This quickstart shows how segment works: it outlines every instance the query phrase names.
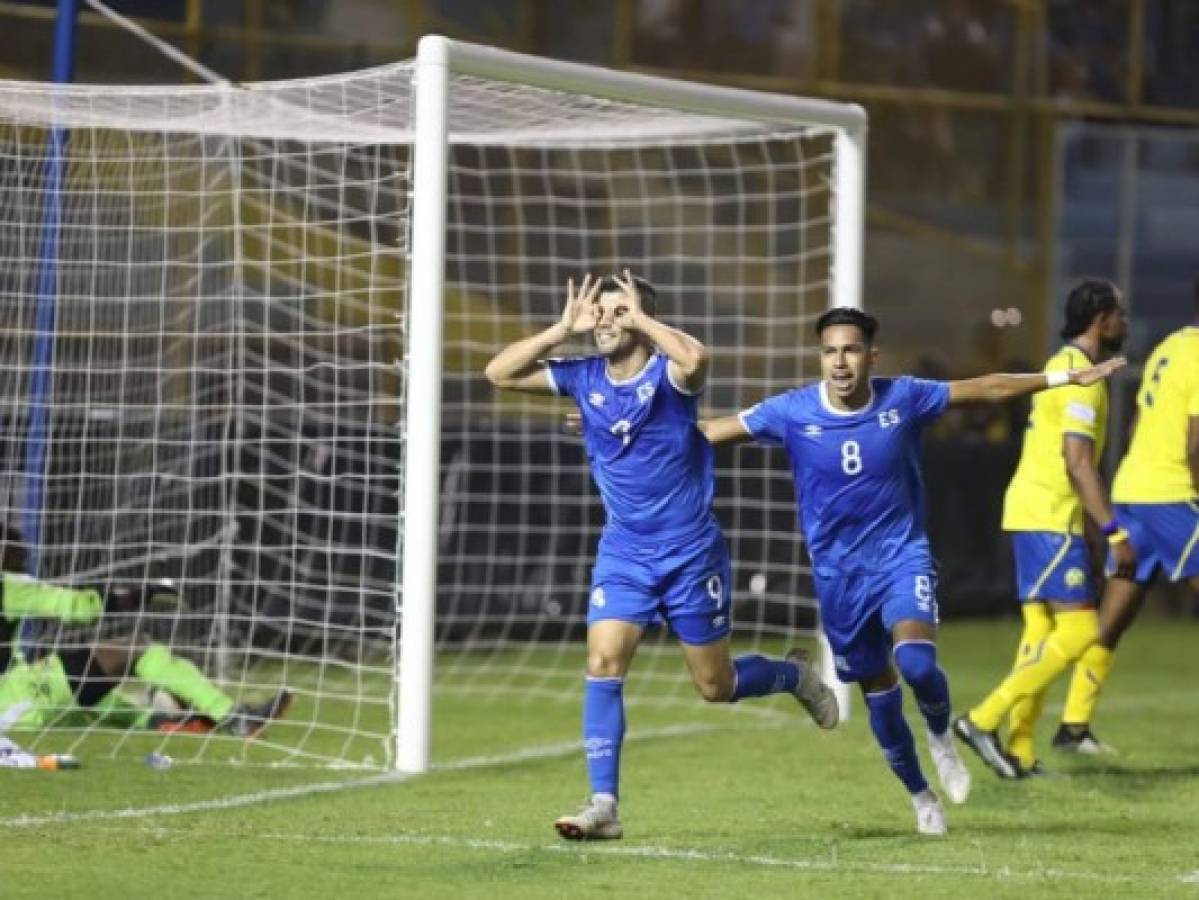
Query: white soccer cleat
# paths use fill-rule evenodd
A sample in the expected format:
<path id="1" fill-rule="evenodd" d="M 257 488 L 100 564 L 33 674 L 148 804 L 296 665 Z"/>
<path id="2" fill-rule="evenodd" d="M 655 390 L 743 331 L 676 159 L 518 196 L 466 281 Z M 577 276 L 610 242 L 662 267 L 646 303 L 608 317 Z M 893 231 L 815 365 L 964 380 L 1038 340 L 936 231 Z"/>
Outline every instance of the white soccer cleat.
<path id="1" fill-rule="evenodd" d="M 593 797 L 575 814 L 558 818 L 553 825 L 560 836 L 569 840 L 595 840 L 618 839 L 622 837 L 623 830 L 618 817 L 616 801 Z"/>
<path id="2" fill-rule="evenodd" d="M 941 785 L 950 801 L 955 804 L 963 804 L 969 796 L 972 782 L 971 775 L 956 749 L 951 731 L 947 729 L 943 735 L 937 736 L 931 730 L 927 731 L 929 750 Z"/>
<path id="3" fill-rule="evenodd" d="M 917 832 L 922 835 L 937 836 L 943 836 L 947 834 L 947 824 L 944 810 L 936 794 L 927 789 L 911 796 L 916 815 Z"/>
<path id="4" fill-rule="evenodd" d="M 833 729 L 838 724 L 840 711 L 835 693 L 824 683 L 805 650 L 796 648 L 789 651 L 785 658 L 796 665 L 800 672 L 800 679 L 792 693 L 818 726 L 823 729 Z"/>

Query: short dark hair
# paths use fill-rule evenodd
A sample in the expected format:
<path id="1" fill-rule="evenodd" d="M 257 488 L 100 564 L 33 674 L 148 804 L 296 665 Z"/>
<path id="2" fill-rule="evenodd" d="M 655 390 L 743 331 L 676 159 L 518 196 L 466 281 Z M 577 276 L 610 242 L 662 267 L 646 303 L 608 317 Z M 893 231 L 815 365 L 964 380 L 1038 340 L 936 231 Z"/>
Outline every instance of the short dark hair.
<path id="1" fill-rule="evenodd" d="M 1094 322 L 1099 315 L 1112 311 L 1119 305 L 1120 293 L 1115 284 L 1107 279 L 1089 278 L 1084 280 L 1072 289 L 1067 298 L 1065 310 L 1065 324 L 1060 333 L 1063 340 L 1069 340 L 1085 332 Z"/>
<path id="2" fill-rule="evenodd" d="M 656 300 L 656 288 L 646 279 L 637 275 L 633 275 L 632 280 L 640 295 L 643 309 L 651 315 L 655 312 Z M 624 291 L 615 275 L 603 275 L 600 280 L 599 294 Z"/>
<path id="3" fill-rule="evenodd" d="M 816 334 L 819 338 L 827 328 L 837 325 L 851 325 L 857 327 L 862 333 L 867 344 L 872 344 L 878 329 L 878 320 L 871 315 L 857 308 L 841 306 L 829 309 L 818 318 L 815 329 Z"/>

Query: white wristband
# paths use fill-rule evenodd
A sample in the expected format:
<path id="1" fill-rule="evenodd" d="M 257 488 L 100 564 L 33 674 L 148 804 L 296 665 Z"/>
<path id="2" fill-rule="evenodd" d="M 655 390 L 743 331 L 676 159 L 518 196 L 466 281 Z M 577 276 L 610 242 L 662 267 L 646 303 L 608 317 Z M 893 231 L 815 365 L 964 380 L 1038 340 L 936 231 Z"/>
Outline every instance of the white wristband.
<path id="1" fill-rule="evenodd" d="M 1070 383 L 1070 371 L 1053 371 L 1046 374 L 1047 388 L 1054 388 L 1063 386 Z"/>

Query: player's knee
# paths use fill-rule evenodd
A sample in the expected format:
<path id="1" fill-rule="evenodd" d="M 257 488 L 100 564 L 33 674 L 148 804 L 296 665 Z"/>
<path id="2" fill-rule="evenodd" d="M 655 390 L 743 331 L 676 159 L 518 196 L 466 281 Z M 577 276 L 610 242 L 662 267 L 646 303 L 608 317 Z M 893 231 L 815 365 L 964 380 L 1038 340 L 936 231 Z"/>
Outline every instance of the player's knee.
<path id="1" fill-rule="evenodd" d="M 1056 624 L 1050 639 L 1061 654 L 1067 659 L 1073 661 L 1079 659 L 1087 649 L 1099 639 L 1099 629 L 1098 616 L 1092 608 L 1064 613 L 1059 613 L 1056 618 Z"/>
<path id="2" fill-rule="evenodd" d="M 734 685 L 732 673 L 723 674 L 714 672 L 693 676 L 693 681 L 697 690 L 704 701 L 711 703 L 724 703 L 731 700 L 734 692 Z"/>
<path id="3" fill-rule="evenodd" d="M 601 649 L 592 649 L 588 651 L 587 666 L 587 676 L 594 678 L 615 678 L 624 676 L 624 662 L 619 655 L 607 652 Z"/>
<path id="4" fill-rule="evenodd" d="M 894 650 L 896 663 L 904 680 L 910 685 L 917 686 L 937 678 L 936 646 L 928 642 L 905 642 L 897 645 Z"/>

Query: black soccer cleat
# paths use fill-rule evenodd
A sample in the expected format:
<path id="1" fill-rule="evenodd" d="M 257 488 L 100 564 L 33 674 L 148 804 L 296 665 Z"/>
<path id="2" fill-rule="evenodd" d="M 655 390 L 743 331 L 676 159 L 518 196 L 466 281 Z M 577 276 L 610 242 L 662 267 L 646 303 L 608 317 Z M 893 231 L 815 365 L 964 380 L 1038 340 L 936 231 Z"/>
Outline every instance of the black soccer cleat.
<path id="1" fill-rule="evenodd" d="M 980 757 L 986 765 L 1000 777 L 1006 779 L 1018 779 L 1024 776 L 1019 763 L 1011 756 L 1003 750 L 995 732 L 982 729 L 975 725 L 966 714 L 955 719 L 952 725 L 953 733 Z"/>
<path id="2" fill-rule="evenodd" d="M 1058 751 L 1092 756 L 1117 755 L 1116 749 L 1100 741 L 1086 724 L 1078 725 L 1062 724 L 1052 739 L 1052 747 Z"/>
<path id="3" fill-rule="evenodd" d="M 268 701 L 255 705 L 240 705 L 220 723 L 220 730 L 232 735 L 250 740 L 259 736 L 271 722 L 284 716 L 290 706 L 294 696 L 290 691 L 284 689 Z"/>

